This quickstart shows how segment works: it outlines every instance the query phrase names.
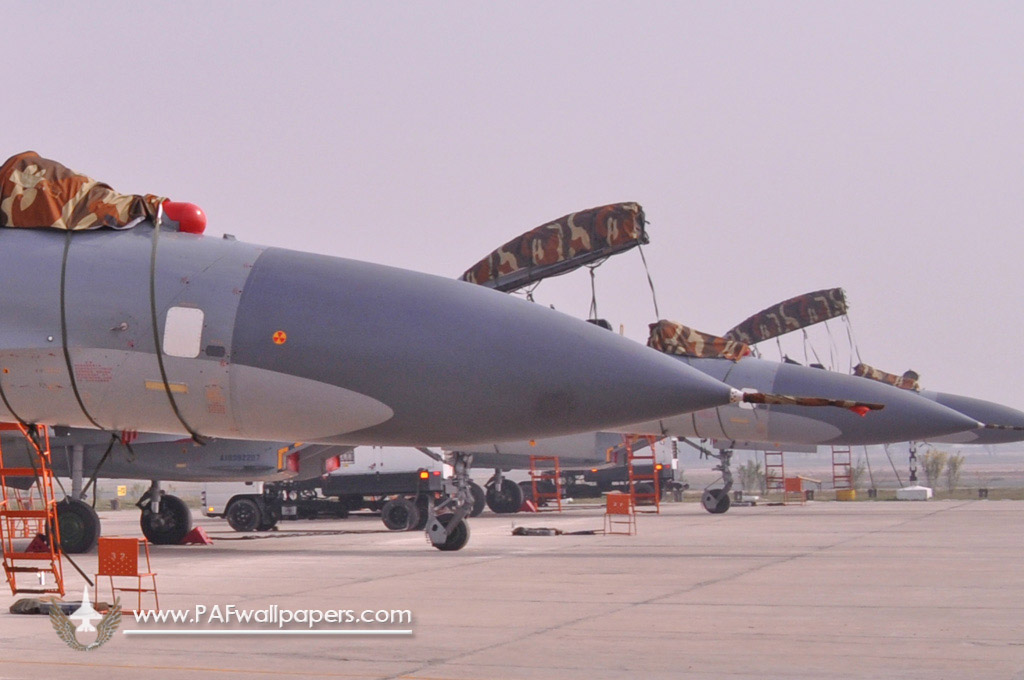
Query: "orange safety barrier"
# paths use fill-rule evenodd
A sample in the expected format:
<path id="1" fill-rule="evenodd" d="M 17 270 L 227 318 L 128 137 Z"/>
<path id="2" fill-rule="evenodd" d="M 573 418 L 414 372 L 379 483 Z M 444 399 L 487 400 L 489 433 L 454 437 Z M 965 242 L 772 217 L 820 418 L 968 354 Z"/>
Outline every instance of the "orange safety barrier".
<path id="1" fill-rule="evenodd" d="M 156 573 L 152 571 L 148 540 L 141 538 L 100 537 L 98 541 L 98 570 L 96 574 L 95 601 L 99 599 L 99 585 L 101 576 L 107 576 L 111 592 L 111 600 L 116 601 L 116 592 L 131 592 L 137 594 L 137 611 L 142 610 L 142 593 L 152 593 L 154 598 L 154 609 L 159 611 L 158 593 L 156 583 Z M 114 578 L 136 578 L 134 587 L 115 585 Z M 145 559 L 145 571 L 140 571 L 140 548 L 142 548 Z M 150 579 L 149 587 L 143 587 L 143 579 Z"/>
<path id="2" fill-rule="evenodd" d="M 634 535 L 637 531 L 636 513 L 634 500 L 631 494 L 611 493 L 606 495 L 605 534 L 617 534 Z M 625 526 L 625 531 L 620 529 Z"/>

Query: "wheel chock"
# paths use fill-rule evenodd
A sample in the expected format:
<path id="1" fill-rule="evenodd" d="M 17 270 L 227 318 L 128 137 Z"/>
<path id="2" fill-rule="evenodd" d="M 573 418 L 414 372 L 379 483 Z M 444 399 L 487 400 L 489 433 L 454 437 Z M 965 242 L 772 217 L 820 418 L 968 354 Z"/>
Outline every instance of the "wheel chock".
<path id="1" fill-rule="evenodd" d="M 192 529 L 180 542 L 181 545 L 189 545 L 193 544 L 204 545 L 212 545 L 213 541 L 208 535 L 203 528 L 197 526 Z"/>
<path id="2" fill-rule="evenodd" d="M 519 512 L 529 512 L 536 513 L 540 511 L 537 506 L 533 500 L 527 499 L 523 503 L 519 509 Z"/>
<path id="3" fill-rule="evenodd" d="M 25 550 L 26 553 L 41 553 L 49 551 L 49 544 L 47 539 L 43 533 L 37 533 Z"/>

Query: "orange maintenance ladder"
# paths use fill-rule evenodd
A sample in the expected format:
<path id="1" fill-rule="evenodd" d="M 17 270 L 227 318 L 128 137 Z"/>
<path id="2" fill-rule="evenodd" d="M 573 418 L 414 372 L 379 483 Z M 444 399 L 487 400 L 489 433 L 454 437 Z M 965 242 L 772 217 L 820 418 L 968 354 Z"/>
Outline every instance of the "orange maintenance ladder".
<path id="1" fill-rule="evenodd" d="M 19 424 L 0 423 L 0 431 L 19 431 L 29 444 L 29 467 L 8 467 L 4 461 L 2 447 L 0 445 L 0 545 L 5 576 L 13 594 L 25 593 L 40 594 L 54 593 L 65 595 L 62 569 L 59 532 L 48 431 L 45 426 L 34 426 L 30 429 Z M 42 501 L 42 507 L 34 510 L 15 506 L 15 496 L 7 484 L 30 478 Z M 45 530 L 38 535 L 39 541 L 32 541 L 43 546 L 39 551 L 29 551 L 27 547 L 15 546 L 14 538 L 22 538 L 20 530 L 28 520 L 42 523 Z M 37 583 L 30 587 L 18 582 L 18 577 L 30 574 L 36 577 Z M 45 586 L 46 573 L 53 576 L 54 586 Z"/>
<path id="2" fill-rule="evenodd" d="M 629 491 L 634 509 L 638 504 L 654 505 L 654 510 L 642 511 L 656 514 L 660 514 L 660 494 L 659 466 L 656 459 L 655 444 L 659 438 L 652 435 L 624 435 L 627 455 L 627 461 L 629 485 Z M 647 454 L 640 454 L 635 451 L 635 444 L 643 438 L 648 442 Z M 637 461 L 650 461 L 650 472 L 640 472 L 636 467 Z M 649 482 L 651 490 L 638 490 L 638 486 L 645 482 Z"/>
<path id="3" fill-rule="evenodd" d="M 16 488 L 11 490 L 13 497 L 11 505 L 12 509 L 29 510 L 34 510 L 44 507 L 38 494 L 38 488 L 34 485 L 29 489 L 24 491 Z M 13 536 L 32 538 L 41 533 L 45 534 L 45 520 L 41 518 L 22 518 L 16 525 Z"/>
<path id="4" fill-rule="evenodd" d="M 839 490 L 853 488 L 852 479 L 852 459 L 851 448 L 848 446 L 832 446 L 832 454 L 833 488 Z"/>
<path id="5" fill-rule="evenodd" d="M 558 513 L 562 511 L 562 483 L 558 456 L 540 456 L 530 455 L 530 474 L 534 504 L 539 508 L 543 501 L 555 500 Z M 552 469 L 540 469 L 536 463 L 551 463 Z M 547 482 L 554 486 L 554 491 L 542 490 L 550 487 L 542 483 Z"/>
<path id="6" fill-rule="evenodd" d="M 769 451 L 764 451 L 765 461 L 765 486 L 766 494 L 771 494 L 774 492 L 781 492 L 785 497 L 785 475 L 784 452 L 780 450 L 776 451 Z"/>

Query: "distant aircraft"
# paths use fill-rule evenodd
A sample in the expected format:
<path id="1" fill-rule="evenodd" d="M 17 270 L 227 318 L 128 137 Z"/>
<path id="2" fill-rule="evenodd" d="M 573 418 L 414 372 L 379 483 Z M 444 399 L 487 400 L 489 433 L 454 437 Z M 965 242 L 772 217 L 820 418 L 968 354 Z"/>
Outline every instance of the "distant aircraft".
<path id="1" fill-rule="evenodd" d="M 874 444 L 942 436 L 977 428 L 978 420 L 892 386 L 813 368 L 755 358 L 745 337 L 710 335 L 664 319 L 651 325 L 650 346 L 737 389 L 773 396 L 756 403 L 737 403 L 608 429 L 620 433 L 715 439 L 720 449 L 762 443 L 775 447 L 841 444 Z M 648 243 L 644 213 L 637 203 L 619 203 L 572 213 L 522 234 L 481 259 L 460 277 L 464 280 L 508 292 Z M 476 456 L 475 462 L 495 461 L 495 476 L 487 486 L 490 505 L 514 511 L 519 508 L 517 486 L 502 477 L 501 455 L 527 460 L 530 453 L 542 449 L 570 460 L 592 461 L 595 454 L 593 442 L 599 432 L 542 441 L 494 443 L 458 449 Z M 856 409 L 806 408 L 814 399 L 787 399 L 787 395 L 812 396 L 840 401 L 885 404 L 885 409 L 865 418 Z M 821 320 L 840 313 L 837 302 L 811 296 L 789 305 L 809 319 Z M 727 506 L 728 469 L 725 489 L 712 489 L 703 501 L 711 512 Z M 745 324 L 759 328 L 771 320 L 785 327 L 790 318 L 771 309 Z"/>
<path id="2" fill-rule="evenodd" d="M 908 370 L 902 375 L 890 374 L 861 362 L 852 369 L 853 376 L 891 385 L 959 412 L 977 422 L 975 426 L 964 431 L 931 436 L 907 437 L 899 441 L 921 441 L 987 445 L 1020 441 L 1024 440 L 1024 412 L 994 402 L 948 393 L 922 389 L 918 373 Z M 847 314 L 847 302 L 843 288 L 832 288 L 799 295 L 763 309 L 726 332 L 724 337 L 732 341 L 755 344 Z"/>

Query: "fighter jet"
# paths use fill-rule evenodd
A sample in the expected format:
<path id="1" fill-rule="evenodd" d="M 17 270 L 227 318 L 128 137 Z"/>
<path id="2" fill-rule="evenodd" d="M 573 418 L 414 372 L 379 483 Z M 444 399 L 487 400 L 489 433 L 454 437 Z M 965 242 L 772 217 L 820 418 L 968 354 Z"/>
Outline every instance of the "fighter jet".
<path id="1" fill-rule="evenodd" d="M 253 245 L 173 230 L 179 223 L 159 219 L 163 202 L 150 220 L 148 211 L 134 228 L 119 230 L 7 229 L 4 233 L 0 344 L 3 402 L 0 418 L 80 427 L 241 439 L 384 445 L 446 445 L 559 434 L 726 403 L 733 397 L 730 388 L 629 341 L 543 307 L 445 278 L 353 260 Z M 11 224 L 31 192 L 49 191 L 45 159 L 15 156 L 0 171 L 0 185 Z M 10 189 L 14 160 L 23 183 Z"/>
<path id="2" fill-rule="evenodd" d="M 28 151 L 0 165 L 0 225 L 3 229 L 0 312 L 0 421 L 190 436 L 197 441 L 217 438 L 355 445 L 459 445 L 579 432 L 723 404 L 738 397 L 732 388 L 644 347 L 557 312 L 466 283 L 366 262 L 204 237 L 205 219 L 197 208 L 152 196 L 126 195 Z"/>
<path id="3" fill-rule="evenodd" d="M 907 371 L 901 376 L 894 375 L 860 362 L 854 369 L 854 375 L 895 386 L 957 411 L 977 421 L 977 426 L 966 431 L 939 436 L 903 440 L 976 445 L 989 445 L 1024 441 L 1024 413 L 1007 406 L 988 401 L 965 396 L 925 389 L 920 384 L 918 374 L 914 371 Z"/>
<path id="4" fill-rule="evenodd" d="M 936 442 L 983 445 L 1024 441 L 1024 413 L 1016 409 L 984 400 L 954 394 L 923 389 L 916 371 L 907 371 L 901 375 L 888 373 L 861 362 L 852 371 L 855 376 L 894 386 L 959 412 L 975 421 L 976 425 L 961 432 L 930 436 L 904 438 L 898 441 L 924 440 Z M 799 295 L 761 310 L 726 332 L 725 337 L 729 340 L 755 344 L 838 317 L 847 316 L 848 308 L 845 293 L 842 288 L 832 288 Z"/>

